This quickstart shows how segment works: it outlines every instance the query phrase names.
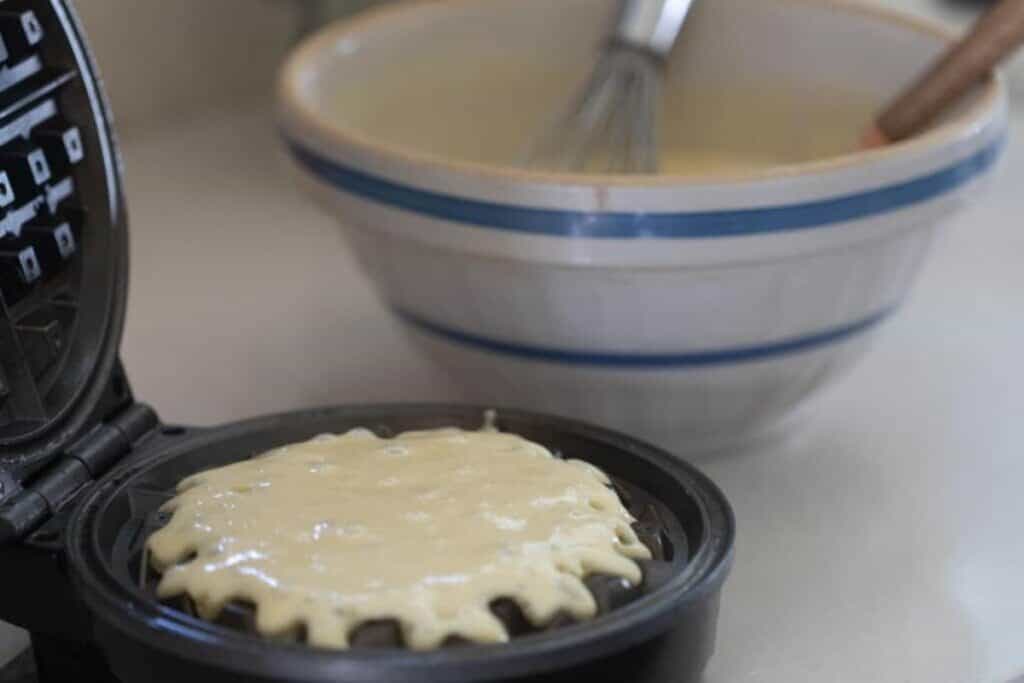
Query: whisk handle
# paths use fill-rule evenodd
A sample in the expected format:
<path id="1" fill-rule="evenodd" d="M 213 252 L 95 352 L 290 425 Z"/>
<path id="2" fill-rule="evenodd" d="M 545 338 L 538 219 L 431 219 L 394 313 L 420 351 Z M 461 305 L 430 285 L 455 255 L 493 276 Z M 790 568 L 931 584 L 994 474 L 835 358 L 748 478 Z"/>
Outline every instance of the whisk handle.
<path id="1" fill-rule="evenodd" d="M 954 45 L 909 89 L 891 103 L 878 119 L 876 128 L 888 142 L 902 140 L 918 132 L 996 65 L 1024 43 L 1024 0 L 1001 0 L 978 19 L 965 38 Z"/>
<path id="2" fill-rule="evenodd" d="M 631 46 L 650 51 L 661 57 L 666 57 L 673 47 L 692 4 L 693 0 L 624 0 L 615 36 L 617 40 Z"/>

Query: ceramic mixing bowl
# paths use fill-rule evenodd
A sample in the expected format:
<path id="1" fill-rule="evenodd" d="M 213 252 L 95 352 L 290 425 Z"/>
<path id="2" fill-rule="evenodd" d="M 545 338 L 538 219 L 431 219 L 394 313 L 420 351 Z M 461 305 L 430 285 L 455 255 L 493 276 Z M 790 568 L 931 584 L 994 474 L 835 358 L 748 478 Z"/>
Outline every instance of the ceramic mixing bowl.
<path id="1" fill-rule="evenodd" d="M 984 84 L 955 112 L 919 138 L 881 150 L 747 168 L 642 176 L 555 174 L 474 160 L 475 152 L 507 153 L 523 141 L 506 141 L 512 131 L 539 126 L 538 104 L 565 96 L 591 60 L 615 12 L 615 0 L 467 0 L 403 4 L 326 28 L 300 46 L 285 65 L 280 85 L 281 126 L 307 188 L 338 220 L 382 298 L 477 400 L 587 418 L 675 447 L 756 433 L 849 368 L 904 299 L 938 226 L 979 191 L 1002 147 L 1007 127 L 1005 88 L 997 77 Z M 690 112 L 665 124 L 748 117 L 751 146 L 766 141 L 797 149 L 833 117 L 813 116 L 785 134 L 758 127 L 777 98 L 795 101 L 794 117 L 852 93 L 864 108 L 848 126 L 852 141 L 864 115 L 878 108 L 947 44 L 951 36 L 921 21 L 859 4 L 794 0 L 719 0 L 699 4 L 670 63 L 668 90 L 690 98 Z M 478 86 L 443 77 L 446 69 L 475 64 L 493 94 L 480 104 L 455 102 Z M 727 93 L 731 87 L 752 93 L 744 107 L 723 96 L 709 105 L 702 93 Z M 563 64 L 566 76 L 532 84 L 524 74 Z M 695 144 L 718 129 L 698 127 L 688 140 Z M 495 112 L 505 112 L 522 126 L 508 127 Z M 429 122 L 435 106 L 449 119 Z"/>

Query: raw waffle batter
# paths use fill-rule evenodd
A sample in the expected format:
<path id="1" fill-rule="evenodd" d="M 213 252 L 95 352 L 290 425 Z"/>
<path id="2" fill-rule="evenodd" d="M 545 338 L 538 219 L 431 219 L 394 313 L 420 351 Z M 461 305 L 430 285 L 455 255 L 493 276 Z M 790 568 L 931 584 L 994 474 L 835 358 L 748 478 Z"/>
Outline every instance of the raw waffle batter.
<path id="1" fill-rule="evenodd" d="M 598 607 L 580 578 L 590 573 L 616 574 L 635 584 L 643 578 L 635 560 L 651 556 L 630 527 L 632 519 L 600 470 L 584 462 L 559 460 L 543 447 L 515 435 L 491 431 L 469 432 L 453 429 L 411 432 L 387 440 L 359 428 L 342 435 L 329 435 L 276 449 L 262 456 L 191 476 L 180 483 L 177 496 L 164 506 L 173 513 L 170 522 L 147 541 L 152 564 L 162 575 L 157 592 L 162 598 L 189 594 L 202 618 L 212 619 L 233 599 L 255 604 L 257 630 L 272 637 L 305 626 L 308 641 L 316 646 L 346 648 L 353 629 L 370 620 L 397 620 L 405 643 L 414 650 L 436 648 L 451 635 L 479 642 L 504 642 L 510 636 L 488 607 L 498 597 L 514 598 L 533 625 L 542 626 L 562 610 L 580 620 L 594 616 Z"/>

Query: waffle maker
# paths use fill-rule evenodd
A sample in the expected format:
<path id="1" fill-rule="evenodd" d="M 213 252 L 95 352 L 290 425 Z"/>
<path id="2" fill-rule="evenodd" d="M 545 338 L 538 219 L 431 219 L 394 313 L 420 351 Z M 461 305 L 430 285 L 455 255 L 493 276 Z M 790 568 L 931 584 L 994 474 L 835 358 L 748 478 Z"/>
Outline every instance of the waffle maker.
<path id="1" fill-rule="evenodd" d="M 149 534 L 167 520 L 158 510 L 182 477 L 322 433 L 364 426 L 382 435 L 441 426 L 479 427 L 485 410 L 474 406 L 402 405 L 328 408 L 267 417 L 211 428 L 163 425 L 152 408 L 135 400 L 117 354 L 126 304 L 127 224 L 117 151 L 99 81 L 72 10 L 63 0 L 1 0 L 0 5 L 0 617 L 31 632 L 33 657 L 22 678 L 0 672 L 0 680 L 133 682 L 138 681 L 579 681 L 583 680 L 684 681 L 699 676 L 713 649 L 719 593 L 730 566 L 734 533 L 731 509 L 719 490 L 696 470 L 658 449 L 616 433 L 572 421 L 509 410 L 497 410 L 497 426 L 543 444 L 556 453 L 593 462 L 611 476 L 656 559 L 644 565 L 644 584 L 635 590 L 602 576 L 587 579 L 601 609 L 595 620 L 530 629 L 512 603 L 491 605 L 514 637 L 505 645 L 452 644 L 430 653 L 409 652 L 380 632 L 347 652 L 316 650 L 300 642 L 276 642 L 253 633 L 245 605 L 233 605 L 216 624 L 191 617 L 185 605 L 158 602 L 140 552 Z"/>

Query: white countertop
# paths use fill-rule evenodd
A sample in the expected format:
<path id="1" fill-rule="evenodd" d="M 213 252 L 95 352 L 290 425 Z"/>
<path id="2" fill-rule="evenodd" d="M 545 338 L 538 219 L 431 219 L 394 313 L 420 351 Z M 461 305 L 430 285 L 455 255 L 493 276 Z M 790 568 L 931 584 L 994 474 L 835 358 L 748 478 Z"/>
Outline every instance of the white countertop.
<path id="1" fill-rule="evenodd" d="M 724 592 L 717 653 L 706 676 L 709 683 L 857 680 L 1002 683 L 1024 673 L 1024 403 L 1024 307 L 1024 233 L 1021 228 L 1024 141 L 1010 148 L 1001 175 L 983 203 L 958 216 L 934 250 L 912 298 L 885 330 L 869 358 L 838 386 L 815 399 L 785 438 L 744 451 L 709 457 L 699 464 L 720 484 L 735 506 L 739 528 L 735 568 Z M 294 190 L 267 113 L 226 112 L 124 139 L 133 256 L 129 315 L 123 348 L 130 379 L 139 398 L 154 405 L 165 420 L 210 424 L 269 412 L 325 404 L 397 400 L 458 400 L 457 390 L 414 349 L 368 287 L 334 225 Z"/>

